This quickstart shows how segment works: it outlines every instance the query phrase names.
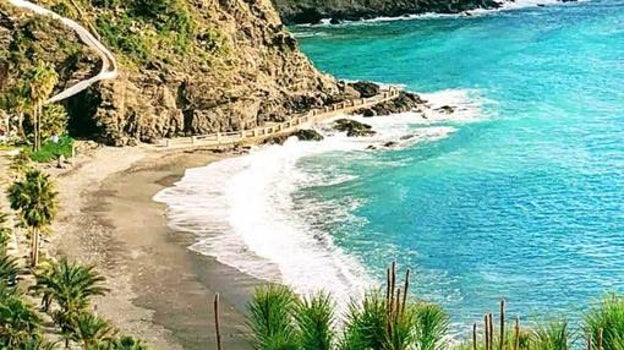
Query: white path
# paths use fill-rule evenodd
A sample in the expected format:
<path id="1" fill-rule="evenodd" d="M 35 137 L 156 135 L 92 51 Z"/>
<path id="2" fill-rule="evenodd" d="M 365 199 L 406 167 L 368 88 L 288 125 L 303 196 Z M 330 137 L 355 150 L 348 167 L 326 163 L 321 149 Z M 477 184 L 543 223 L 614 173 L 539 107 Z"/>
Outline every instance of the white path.
<path id="1" fill-rule="evenodd" d="M 52 103 L 57 102 L 72 96 L 86 89 L 93 84 L 99 81 L 107 79 L 113 79 L 117 77 L 118 73 L 116 61 L 112 53 L 85 28 L 79 24 L 72 20 L 61 16 L 51 11 L 40 6 L 25 0 L 9 0 L 9 3 L 17 7 L 22 8 L 41 15 L 47 15 L 62 22 L 67 27 L 75 31 L 83 42 L 88 46 L 97 52 L 102 60 L 102 67 L 100 73 L 95 76 L 85 80 L 81 81 L 49 99 L 46 103 Z"/>

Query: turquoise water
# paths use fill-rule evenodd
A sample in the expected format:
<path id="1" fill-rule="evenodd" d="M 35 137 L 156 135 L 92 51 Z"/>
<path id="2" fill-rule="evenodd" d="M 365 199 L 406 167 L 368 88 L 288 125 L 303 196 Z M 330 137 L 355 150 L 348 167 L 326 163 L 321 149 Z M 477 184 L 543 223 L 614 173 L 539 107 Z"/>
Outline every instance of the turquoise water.
<path id="1" fill-rule="evenodd" d="M 330 233 L 339 247 L 362 263 L 370 275 L 381 282 L 385 277 L 384 267 L 395 257 L 400 265 L 414 268 L 414 294 L 443 303 L 457 322 L 471 322 L 494 310 L 500 297 L 508 301 L 510 313 L 525 317 L 548 314 L 573 315 L 607 291 L 624 291 L 624 0 L 605 0 L 504 12 L 472 18 L 444 18 L 358 24 L 335 27 L 295 28 L 303 49 L 320 69 L 345 79 L 367 79 L 386 83 L 403 84 L 412 91 L 433 92 L 448 89 L 469 91 L 471 95 L 484 101 L 482 120 L 472 123 L 450 122 L 458 131 L 445 139 L 400 150 L 322 154 L 302 159 L 297 166 L 312 173 L 330 171 L 336 175 L 350 175 L 352 179 L 332 185 L 300 188 L 293 197 L 298 205 L 333 203 L 347 212 L 339 215 L 320 215 L 310 222 Z"/>

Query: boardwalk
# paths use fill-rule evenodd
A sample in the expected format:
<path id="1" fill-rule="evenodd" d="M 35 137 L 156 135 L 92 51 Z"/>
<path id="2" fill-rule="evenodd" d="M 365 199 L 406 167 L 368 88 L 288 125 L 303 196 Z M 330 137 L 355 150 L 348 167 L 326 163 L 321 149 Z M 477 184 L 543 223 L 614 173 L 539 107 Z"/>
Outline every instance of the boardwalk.
<path id="1" fill-rule="evenodd" d="M 315 109 L 294 117 L 286 122 L 272 124 L 246 130 L 232 132 L 216 133 L 206 135 L 187 137 L 182 137 L 162 140 L 158 147 L 159 149 L 186 148 L 200 147 L 205 148 L 219 148 L 222 146 L 227 146 L 247 144 L 253 144 L 273 136 L 295 132 L 301 129 L 308 128 L 314 123 L 334 117 L 340 114 L 346 114 L 362 108 L 370 107 L 380 103 L 392 100 L 398 97 L 401 91 L 394 87 L 389 87 L 383 89 L 379 95 L 370 98 L 351 100 L 327 106 L 321 109 Z"/>

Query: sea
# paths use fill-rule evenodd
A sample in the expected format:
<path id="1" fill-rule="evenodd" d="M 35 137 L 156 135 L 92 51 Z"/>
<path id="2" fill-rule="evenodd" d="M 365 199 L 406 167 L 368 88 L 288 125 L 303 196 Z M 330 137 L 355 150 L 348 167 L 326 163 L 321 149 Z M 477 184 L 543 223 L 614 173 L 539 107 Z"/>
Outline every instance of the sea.
<path id="1" fill-rule="evenodd" d="M 180 181 L 156 195 L 155 200 L 168 204 L 169 224 L 176 230 L 196 233 L 197 242 L 189 248 L 256 277 L 289 285 L 301 295 L 327 290 L 341 306 L 386 282 L 386 268 L 396 260 L 400 280 L 407 267 L 411 270 L 411 296 L 441 304 L 448 311 L 455 326 L 466 328 L 506 299 L 508 315 L 528 319 L 560 317 L 574 319 L 606 293 L 624 291 L 624 0 L 602 0 L 562 3 L 519 0 L 500 11 L 482 11 L 456 16 L 422 16 L 292 28 L 303 50 L 320 70 L 349 81 L 365 80 L 400 86 L 428 100 L 429 111 L 368 118 L 355 116 L 378 132 L 374 137 L 354 138 L 327 131 L 322 142 L 301 142 L 290 138 L 285 144 L 256 148 L 247 156 L 230 158 L 188 171 Z M 455 110 L 449 115 L 435 109 L 449 105 Z M 389 140 L 398 142 L 392 147 L 382 147 Z"/>

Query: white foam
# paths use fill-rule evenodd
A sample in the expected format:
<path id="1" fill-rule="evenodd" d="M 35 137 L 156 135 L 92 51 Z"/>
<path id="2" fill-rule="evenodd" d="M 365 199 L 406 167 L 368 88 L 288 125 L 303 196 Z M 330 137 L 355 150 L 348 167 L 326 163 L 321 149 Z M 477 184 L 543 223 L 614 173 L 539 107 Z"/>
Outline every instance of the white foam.
<path id="1" fill-rule="evenodd" d="M 418 113 L 407 113 L 399 115 L 369 118 L 353 117 L 372 126 L 378 133 L 373 137 L 349 138 L 341 133 L 330 134 L 321 142 L 300 142 L 292 137 L 282 146 L 277 145 L 254 149 L 249 155 L 227 159 L 199 168 L 187 170 L 183 178 L 173 186 L 158 193 L 153 200 L 167 204 L 169 222 L 172 229 L 194 233 L 198 240 L 190 249 L 214 257 L 219 261 L 258 278 L 290 285 L 297 292 L 305 295 L 321 289 L 331 292 L 338 303 L 344 306 L 350 297 L 360 295 L 364 289 L 371 286 L 371 281 L 360 262 L 335 245 L 331 236 L 311 223 L 323 215 L 324 222 L 358 220 L 350 215 L 361 203 L 351 198 L 341 198 L 340 204 L 305 200 L 303 204 L 294 202 L 293 194 L 301 188 L 332 185 L 357 180 L 357 176 L 338 172 L 330 166 L 320 172 L 306 172 L 298 163 L 304 158 L 328 152 L 344 152 L 345 156 L 363 154 L 368 146 L 396 140 L 405 135 L 413 136 L 403 144 L 435 140 L 445 137 L 455 131 L 454 127 L 427 124 Z"/>

